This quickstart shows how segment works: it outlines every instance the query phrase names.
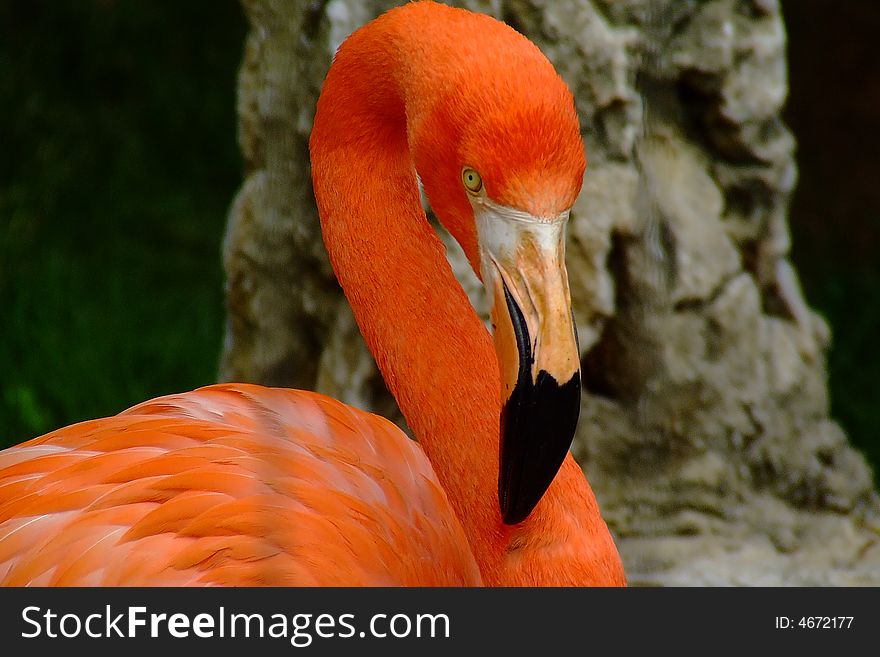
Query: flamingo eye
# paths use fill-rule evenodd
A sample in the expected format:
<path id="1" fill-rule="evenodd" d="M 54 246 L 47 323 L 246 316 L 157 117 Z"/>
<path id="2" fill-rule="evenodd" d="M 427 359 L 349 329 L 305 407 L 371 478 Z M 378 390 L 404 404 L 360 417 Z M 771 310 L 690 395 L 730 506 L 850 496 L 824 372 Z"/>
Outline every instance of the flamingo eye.
<path id="1" fill-rule="evenodd" d="M 481 190 L 483 185 L 481 177 L 479 173 L 473 169 L 466 167 L 462 170 L 462 181 L 467 190 L 471 193 L 477 193 Z"/>

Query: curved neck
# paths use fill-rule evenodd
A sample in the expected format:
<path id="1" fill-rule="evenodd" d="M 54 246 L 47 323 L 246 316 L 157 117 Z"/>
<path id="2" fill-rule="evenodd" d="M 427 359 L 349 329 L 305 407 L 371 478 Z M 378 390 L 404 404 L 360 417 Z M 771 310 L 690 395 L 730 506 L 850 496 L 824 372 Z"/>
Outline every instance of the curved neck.
<path id="1" fill-rule="evenodd" d="M 442 243 L 428 222 L 421 205 L 417 182 L 406 141 L 404 125 L 374 132 L 370 138 L 337 145 L 325 154 L 313 149 L 313 177 L 324 237 L 333 267 L 368 346 L 390 390 L 427 455 L 464 528 L 485 578 L 486 564 L 499 559 L 497 547 L 506 532 L 497 509 L 498 424 L 500 384 L 492 341 L 449 267 Z M 326 131 L 337 137 L 345 128 L 315 122 L 318 138 Z M 490 542 L 487 535 L 496 534 Z"/>
<path id="2" fill-rule="evenodd" d="M 346 41 L 325 81 L 311 138 L 312 174 L 325 242 L 335 271 L 363 335 L 394 397 L 432 464 L 463 527 L 487 584 L 519 584 L 551 581 L 528 549 L 580 549 L 582 524 L 607 533 L 583 474 L 570 458 L 529 520 L 513 528 L 501 522 L 497 493 L 499 449 L 500 379 L 492 340 L 448 266 L 443 245 L 422 211 L 407 122 L 416 111 L 402 100 L 414 96 L 402 74 L 398 79 L 395 39 L 365 35 L 363 29 Z M 574 578 L 558 583 L 579 583 Z"/>

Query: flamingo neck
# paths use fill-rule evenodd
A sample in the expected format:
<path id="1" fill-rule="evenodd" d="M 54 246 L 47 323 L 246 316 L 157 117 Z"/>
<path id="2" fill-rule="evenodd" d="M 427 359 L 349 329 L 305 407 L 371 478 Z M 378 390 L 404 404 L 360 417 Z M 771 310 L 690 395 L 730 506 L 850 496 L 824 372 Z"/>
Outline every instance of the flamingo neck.
<path id="1" fill-rule="evenodd" d="M 362 334 L 402 412 L 427 455 L 463 527 L 485 579 L 499 569 L 507 530 L 498 512 L 497 491 L 500 380 L 492 341 L 446 261 L 444 246 L 430 226 L 421 207 L 415 174 L 404 143 L 392 139 L 382 142 L 375 140 L 361 153 L 349 145 L 337 151 L 333 159 L 343 164 L 344 180 L 338 173 L 328 176 L 332 163 L 313 160 L 313 173 L 325 240 L 336 275 L 349 301 Z M 336 194 L 327 189 L 328 204 L 319 188 L 337 186 Z M 398 190 L 388 191 L 388 181 L 396 181 Z"/>
<path id="2" fill-rule="evenodd" d="M 429 224 L 422 209 L 407 120 L 419 112 L 404 99 L 417 98 L 419 89 L 408 89 L 393 33 L 380 40 L 361 31 L 352 35 L 338 54 L 324 84 L 311 137 L 312 175 L 324 238 L 335 273 L 350 303 L 361 332 L 403 414 L 421 444 L 464 529 L 486 584 L 565 584 L 596 583 L 580 562 L 596 549 L 595 537 L 610 539 L 585 478 L 570 456 L 528 521 L 514 527 L 502 524 L 497 491 L 499 452 L 500 376 L 491 338 L 453 274 L 445 256 L 445 248 Z M 564 560 L 574 560 L 566 572 Z"/>

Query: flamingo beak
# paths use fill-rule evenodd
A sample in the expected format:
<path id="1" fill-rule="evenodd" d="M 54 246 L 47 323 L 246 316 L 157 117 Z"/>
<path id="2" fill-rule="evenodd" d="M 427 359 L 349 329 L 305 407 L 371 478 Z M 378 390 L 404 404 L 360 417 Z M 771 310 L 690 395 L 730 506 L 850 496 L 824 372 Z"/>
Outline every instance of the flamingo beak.
<path id="1" fill-rule="evenodd" d="M 552 482 L 570 448 L 578 420 L 580 404 L 580 363 L 565 262 L 565 228 L 568 212 L 549 219 L 540 219 L 519 211 L 485 202 L 476 214 L 481 253 L 481 271 L 484 284 L 492 300 L 493 337 L 501 373 L 501 391 L 499 501 L 502 518 L 507 525 L 524 521 L 538 503 Z"/>

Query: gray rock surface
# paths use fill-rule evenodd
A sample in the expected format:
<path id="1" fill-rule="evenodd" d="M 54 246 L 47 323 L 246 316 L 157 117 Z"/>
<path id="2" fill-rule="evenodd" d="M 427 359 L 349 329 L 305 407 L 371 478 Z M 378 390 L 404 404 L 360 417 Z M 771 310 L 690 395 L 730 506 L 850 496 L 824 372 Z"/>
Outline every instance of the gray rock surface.
<path id="1" fill-rule="evenodd" d="M 869 467 L 828 413 L 825 355 L 831 337 L 826 323 L 808 307 L 789 259 L 788 200 L 797 179 L 793 139 L 779 115 L 787 93 L 784 26 L 776 0 L 471 0 L 455 4 L 496 15 L 532 38 L 553 61 L 576 95 L 589 162 L 583 191 L 572 213 L 567 259 L 587 385 L 574 452 L 590 479 L 622 554 L 632 585 L 880 585 L 880 507 Z M 363 343 L 324 254 L 309 176 L 307 141 L 316 99 L 334 50 L 352 30 L 394 4 L 388 0 L 291 3 L 280 0 L 244 0 L 251 27 L 239 79 L 240 140 L 247 177 L 230 212 L 225 251 L 229 319 L 221 378 L 315 389 L 403 422 Z M 486 302 L 458 247 L 445 236 L 453 269 L 484 317 Z"/>

